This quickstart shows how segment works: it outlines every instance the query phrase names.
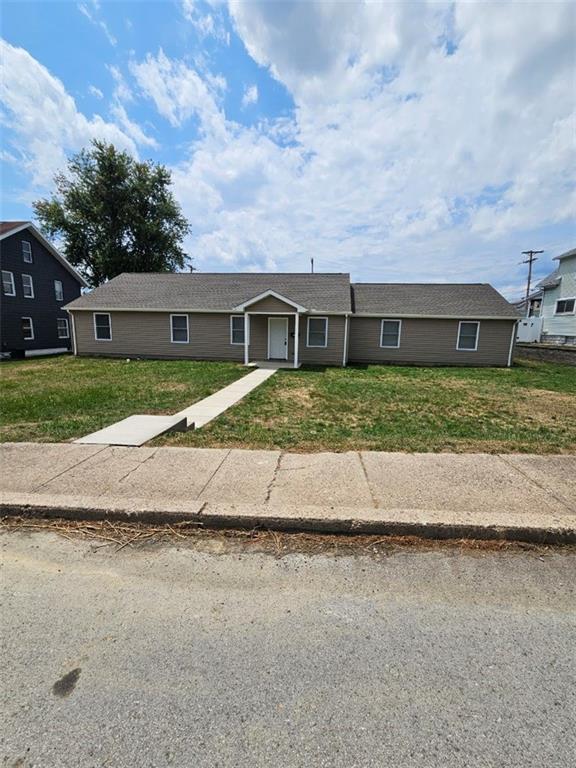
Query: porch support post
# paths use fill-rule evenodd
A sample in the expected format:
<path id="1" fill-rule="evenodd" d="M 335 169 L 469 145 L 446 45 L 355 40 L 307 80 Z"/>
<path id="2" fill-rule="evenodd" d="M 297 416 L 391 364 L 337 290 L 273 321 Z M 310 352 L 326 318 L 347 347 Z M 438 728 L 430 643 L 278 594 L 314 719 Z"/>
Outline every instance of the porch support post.
<path id="1" fill-rule="evenodd" d="M 248 312 L 244 312 L 244 364 L 247 365 L 249 364 L 249 359 L 250 325 L 250 320 Z"/>
<path id="2" fill-rule="evenodd" d="M 299 312 L 296 312 L 295 317 L 295 328 L 294 351 L 294 369 L 298 368 L 299 359 Z"/>

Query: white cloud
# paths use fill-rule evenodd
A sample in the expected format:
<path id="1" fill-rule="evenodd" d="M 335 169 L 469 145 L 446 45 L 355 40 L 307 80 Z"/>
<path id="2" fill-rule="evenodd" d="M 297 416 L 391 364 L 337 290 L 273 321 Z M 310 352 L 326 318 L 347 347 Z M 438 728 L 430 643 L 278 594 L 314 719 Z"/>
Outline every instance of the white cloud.
<path id="1" fill-rule="evenodd" d="M 213 3 L 210 13 L 206 11 L 206 3 L 200 4 L 194 0 L 182 0 L 181 5 L 181 10 L 184 17 L 194 28 L 201 40 L 208 37 L 213 37 L 226 44 L 229 44 L 229 34 L 224 25 L 221 11 L 216 7 L 216 3 Z"/>
<path id="2" fill-rule="evenodd" d="M 567 95 L 574 92 L 574 7 L 566 4 L 470 3 L 450 4 L 364 3 L 271 3 L 263 1 L 228 4 L 236 28 L 251 56 L 289 89 L 296 106 L 293 120 L 248 129 L 224 121 L 217 135 L 208 132 L 194 146 L 194 155 L 176 168 L 177 186 L 196 235 L 189 246 L 203 268 L 269 266 L 304 270 L 312 253 L 319 269 L 351 270 L 365 279 L 509 280 L 522 234 L 573 216 L 574 125 L 573 102 Z M 276 143 L 280 132 L 293 141 Z"/>
<path id="3" fill-rule="evenodd" d="M 78 3 L 77 8 L 93 25 L 101 29 L 110 44 L 113 46 L 117 46 L 117 39 L 110 31 L 105 21 L 97 17 L 100 10 L 100 5 L 98 0 L 92 0 L 88 3 Z"/>
<path id="4" fill-rule="evenodd" d="M 251 105 L 254 104 L 258 101 L 258 89 L 255 84 L 245 88 L 244 94 L 242 98 L 242 107 L 246 108 Z"/>
<path id="5" fill-rule="evenodd" d="M 89 143 L 92 138 L 99 138 L 113 143 L 118 147 L 136 155 L 138 138 L 115 123 L 106 121 L 98 114 L 89 119 L 78 110 L 75 101 L 66 91 L 61 81 L 56 78 L 26 51 L 0 40 L 1 58 L 6 71 L 10 72 L 10 77 L 0 79 L 0 100 L 3 106 L 2 119 L 5 131 L 5 142 L 10 148 L 11 155 L 19 157 L 20 168 L 26 171 L 37 188 L 49 187 L 54 174 L 65 167 L 67 153 L 78 151 Z"/>
<path id="6" fill-rule="evenodd" d="M 88 89 L 89 93 L 99 99 L 103 99 L 104 95 L 102 91 L 97 87 L 93 85 L 90 85 Z"/>
<path id="7" fill-rule="evenodd" d="M 156 57 L 149 53 L 144 61 L 131 63 L 130 69 L 143 94 L 153 101 L 159 113 L 174 127 L 179 127 L 192 117 L 196 116 L 205 132 L 221 132 L 223 123 L 222 116 L 216 102 L 220 92 L 225 86 L 225 81 L 221 78 L 202 77 L 199 72 L 182 61 L 170 60 L 161 49 Z"/>

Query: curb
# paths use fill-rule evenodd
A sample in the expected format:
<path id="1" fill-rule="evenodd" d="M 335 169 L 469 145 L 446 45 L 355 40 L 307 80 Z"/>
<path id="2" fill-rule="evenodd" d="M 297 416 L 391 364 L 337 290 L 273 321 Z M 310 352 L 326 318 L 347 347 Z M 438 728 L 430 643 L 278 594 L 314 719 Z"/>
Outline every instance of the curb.
<path id="1" fill-rule="evenodd" d="M 448 511 L 400 510 L 387 511 L 379 510 L 381 516 L 375 517 L 373 508 L 301 507 L 294 515 L 294 510 L 268 506 L 235 507 L 198 502 L 173 506 L 162 509 L 141 500 L 120 504 L 112 500 L 98 499 L 98 505 L 89 500 L 57 499 L 49 501 L 39 498 L 31 499 L 29 494 L 14 494 L 12 498 L 0 502 L 0 515 L 42 518 L 60 518 L 91 521 L 106 520 L 150 524 L 171 524 L 185 522 L 212 529 L 238 529 L 249 530 L 257 528 L 289 532 L 312 532 L 338 534 L 361 534 L 389 536 L 413 536 L 439 540 L 460 539 L 497 540 L 560 545 L 576 543 L 576 515 L 569 514 L 538 522 L 504 522 L 505 515 L 455 514 Z"/>

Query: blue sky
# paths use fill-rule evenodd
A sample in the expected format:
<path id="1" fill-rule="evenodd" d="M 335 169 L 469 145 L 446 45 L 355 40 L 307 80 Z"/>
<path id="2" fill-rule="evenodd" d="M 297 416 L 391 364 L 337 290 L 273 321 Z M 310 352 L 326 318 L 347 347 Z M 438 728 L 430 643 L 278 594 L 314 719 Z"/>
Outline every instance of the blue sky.
<path id="1" fill-rule="evenodd" d="M 522 294 L 524 275 L 520 252 L 528 248 L 546 249 L 536 267 L 536 279 L 554 268 L 552 257 L 576 244 L 574 185 L 575 6 L 571 3 L 402 3 L 174 1 L 129 3 L 88 0 L 84 2 L 4 2 L 1 22 L 3 77 L 0 90 L 3 131 L 2 178 L 2 218 L 30 219 L 32 200 L 48 194 L 54 173 L 93 137 L 108 139 L 141 159 L 151 158 L 171 168 L 175 193 L 193 229 L 185 248 L 204 271 L 307 271 L 313 255 L 317 271 L 350 271 L 355 281 L 490 281 L 512 299 Z"/>

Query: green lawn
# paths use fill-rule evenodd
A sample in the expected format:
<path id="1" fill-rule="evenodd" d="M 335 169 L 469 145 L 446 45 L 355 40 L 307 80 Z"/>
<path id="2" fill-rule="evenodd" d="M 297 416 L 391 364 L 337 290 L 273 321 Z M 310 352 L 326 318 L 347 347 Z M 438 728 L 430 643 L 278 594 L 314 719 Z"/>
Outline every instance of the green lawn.
<path id="1" fill-rule="evenodd" d="M 522 360 L 513 369 L 432 368 L 377 366 L 281 371 L 210 425 L 199 431 L 167 436 L 156 442 L 173 445 L 278 448 L 295 451 L 346 450 L 360 449 L 393 451 L 526 452 L 543 453 L 576 451 L 576 368 Z"/>
<path id="2" fill-rule="evenodd" d="M 63 441 L 81 436 L 135 413 L 159 414 L 176 412 L 241 377 L 246 372 L 239 364 L 179 361 L 132 361 L 61 356 L 0 363 L 0 441 Z"/>
<path id="3" fill-rule="evenodd" d="M 568 366 L 522 361 L 511 369 L 433 368 L 385 366 L 283 370 L 210 425 L 196 432 L 180 433 L 158 439 L 155 444 L 215 447 L 276 448 L 297 451 L 372 449 L 394 451 L 576 452 L 576 370 Z M 181 361 L 131 361 L 66 357 L 0 363 L 0 438 L 4 441 L 61 441 L 78 437 L 133 413 L 174 413 L 239 378 L 246 370 L 237 364 Z"/>

